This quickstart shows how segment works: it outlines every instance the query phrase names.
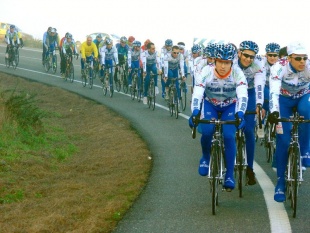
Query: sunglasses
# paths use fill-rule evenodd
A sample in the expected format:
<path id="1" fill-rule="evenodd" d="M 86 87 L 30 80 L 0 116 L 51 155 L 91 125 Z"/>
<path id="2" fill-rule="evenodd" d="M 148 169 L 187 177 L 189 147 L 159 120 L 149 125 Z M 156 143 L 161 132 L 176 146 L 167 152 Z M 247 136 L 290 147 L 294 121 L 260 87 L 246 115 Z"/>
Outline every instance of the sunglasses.
<path id="1" fill-rule="evenodd" d="M 278 54 L 267 54 L 269 58 L 270 57 L 278 57 Z"/>
<path id="2" fill-rule="evenodd" d="M 252 61 L 255 57 L 255 55 L 250 55 L 246 53 L 243 53 L 242 51 L 242 55 L 246 58 L 250 58 Z"/>
<path id="3" fill-rule="evenodd" d="M 304 57 L 292 57 L 295 61 L 299 61 L 304 60 L 305 61 L 309 58 L 306 56 Z"/>
<path id="4" fill-rule="evenodd" d="M 173 54 L 179 54 L 179 52 L 173 52 Z"/>

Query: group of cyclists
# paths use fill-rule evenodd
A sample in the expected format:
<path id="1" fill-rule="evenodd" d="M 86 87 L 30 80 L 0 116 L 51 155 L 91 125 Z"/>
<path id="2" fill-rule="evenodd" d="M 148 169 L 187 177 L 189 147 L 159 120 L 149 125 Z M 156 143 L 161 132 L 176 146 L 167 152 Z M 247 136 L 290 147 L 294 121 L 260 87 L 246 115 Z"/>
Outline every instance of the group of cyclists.
<path id="1" fill-rule="evenodd" d="M 267 121 L 277 124 L 279 117 L 288 118 L 292 115 L 293 107 L 297 108 L 298 113 L 306 119 L 310 119 L 310 92 L 309 88 L 310 80 L 310 67 L 306 50 L 303 44 L 298 42 L 293 42 L 281 49 L 279 44 L 273 42 L 266 45 L 264 55 L 258 56 L 259 46 L 253 41 L 242 41 L 238 48 L 231 43 L 214 46 L 212 45 L 206 47 L 204 52 L 214 59 L 208 61 L 200 57 L 201 49 L 198 45 L 194 45 L 192 49 L 194 86 L 191 104 L 192 114 L 189 120 L 190 127 L 195 127 L 194 118 L 198 117 L 209 120 L 213 118 L 217 119 L 220 113 L 222 120 L 230 120 L 239 119 L 240 123 L 237 128 L 232 125 L 223 125 L 224 152 L 226 172 L 223 186 L 228 192 L 235 188 L 234 171 L 234 164 L 236 153 L 235 133 L 238 128 L 244 130 L 246 141 L 247 169 L 246 173 L 248 185 L 256 185 L 256 180 L 253 168 L 255 145 L 255 131 L 256 121 L 255 114 L 260 112 L 263 118 L 268 115 Z M 288 161 L 288 149 L 290 142 L 290 132 L 292 124 L 288 122 L 282 123 L 283 132 L 278 132 L 276 136 L 276 148 L 275 157 L 277 172 L 277 182 L 274 195 L 274 200 L 283 203 L 286 199 L 285 172 Z M 202 154 L 198 171 L 201 176 L 208 176 L 212 135 L 214 131 L 214 125 L 206 124 L 198 124 L 198 131 L 202 134 L 201 139 Z M 302 167 L 310 167 L 310 124 L 302 124 L 299 129 L 300 135 L 299 139 Z M 280 58 L 280 53 L 284 53 L 284 57 Z"/>
<path id="2" fill-rule="evenodd" d="M 186 50 L 185 44 L 181 42 L 174 44 L 171 39 L 166 39 L 159 53 L 156 49 L 155 44 L 148 39 L 143 44 L 132 36 L 127 39 L 124 35 L 114 46 L 112 39 L 98 34 L 95 40 L 90 36 L 80 46 L 81 64 L 81 73 L 84 73 L 85 63 L 90 62 L 92 67 L 94 62 L 99 63 L 101 78 L 107 68 L 113 80 L 113 66 L 115 67 L 114 74 L 115 79 L 120 66 L 124 66 L 127 74 L 127 83 L 131 87 L 133 70 L 138 68 L 138 79 L 144 81 L 143 103 L 147 105 L 147 95 L 150 79 L 153 73 L 155 88 L 155 93 L 159 94 L 157 76 L 161 77 L 163 99 L 169 98 L 167 92 L 171 80 L 176 78 L 176 88 L 180 96 L 180 82 L 185 82 L 188 72 L 192 78 L 192 91 L 191 108 L 192 112 L 189 122 L 189 127 L 196 127 L 193 119 L 197 117 L 201 119 L 218 119 L 220 114 L 222 120 L 232 120 L 239 119 L 240 124 L 236 127 L 232 125 L 223 125 L 224 151 L 226 171 L 223 187 L 228 191 L 235 189 L 234 170 L 234 165 L 236 153 L 236 130 L 241 129 L 245 132 L 246 144 L 247 165 L 246 176 L 248 185 L 256 185 L 256 180 L 253 167 L 255 150 L 255 139 L 256 113 L 260 112 L 265 121 L 276 123 L 279 117 L 290 117 L 293 107 L 297 107 L 297 111 L 306 119 L 310 119 L 310 92 L 309 88 L 310 80 L 310 67 L 306 50 L 302 43 L 294 42 L 282 48 L 276 43 L 272 42 L 267 44 L 263 55 L 258 55 L 259 47 L 254 41 L 242 41 L 238 47 L 232 43 L 222 44 L 209 43 L 206 47 L 195 43 L 190 50 Z M 278 178 L 275 189 L 274 200 L 278 202 L 286 201 L 285 172 L 287 164 L 287 151 L 289 146 L 291 123 L 282 123 L 283 133 L 277 133 L 275 158 Z M 56 28 L 49 27 L 43 40 L 43 47 L 42 62 L 51 44 L 61 47 L 61 56 L 77 53 L 76 46 L 71 34 L 67 33 L 60 44 Z M 201 134 L 202 157 L 200 159 L 198 171 L 201 176 L 207 176 L 209 171 L 210 154 L 214 125 L 206 124 L 198 124 L 198 130 Z M 303 167 L 310 167 L 310 125 L 304 123 L 300 129 L 300 147 Z M 65 72 L 62 65 L 61 73 Z"/>

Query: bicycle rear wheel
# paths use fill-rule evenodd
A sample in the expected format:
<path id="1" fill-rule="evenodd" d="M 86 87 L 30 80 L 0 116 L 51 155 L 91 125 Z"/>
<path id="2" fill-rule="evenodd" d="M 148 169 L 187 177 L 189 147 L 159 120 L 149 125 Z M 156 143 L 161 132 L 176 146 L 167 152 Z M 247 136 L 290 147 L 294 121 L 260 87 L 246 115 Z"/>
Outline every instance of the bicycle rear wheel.
<path id="1" fill-rule="evenodd" d="M 170 116 L 172 117 L 174 113 L 174 106 L 173 95 L 173 91 L 170 90 L 168 93 L 169 97 L 168 104 Z"/>
<path id="2" fill-rule="evenodd" d="M 93 78 L 89 76 L 88 79 L 88 85 L 91 90 L 93 86 Z"/>
<path id="3" fill-rule="evenodd" d="M 81 77 L 82 81 L 83 88 L 84 87 L 85 87 L 87 82 L 87 78 L 85 73 L 83 73 Z"/>
<path id="4" fill-rule="evenodd" d="M 18 66 L 19 62 L 19 49 L 16 49 L 15 60 L 16 66 Z"/>

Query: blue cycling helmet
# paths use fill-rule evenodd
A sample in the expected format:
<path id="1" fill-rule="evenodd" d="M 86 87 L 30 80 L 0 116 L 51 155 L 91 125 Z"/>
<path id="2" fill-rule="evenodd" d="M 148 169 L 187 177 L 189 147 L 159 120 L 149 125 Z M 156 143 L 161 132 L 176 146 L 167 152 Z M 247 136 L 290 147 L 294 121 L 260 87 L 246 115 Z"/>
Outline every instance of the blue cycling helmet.
<path id="1" fill-rule="evenodd" d="M 133 44 L 134 47 L 141 47 L 141 42 L 139 41 L 134 41 Z"/>
<path id="2" fill-rule="evenodd" d="M 216 51 L 215 55 L 216 59 L 226 60 L 230 60 L 231 62 L 234 58 L 236 53 L 235 47 L 233 45 L 229 44 L 220 44 L 222 45 L 218 45 Z"/>
<path id="3" fill-rule="evenodd" d="M 67 39 L 70 38 L 72 39 L 72 33 L 71 35 L 68 31 L 65 36 Z"/>
<path id="4" fill-rule="evenodd" d="M 191 49 L 192 53 L 197 53 L 201 52 L 201 46 L 198 44 L 197 44 L 193 45 L 193 47 Z"/>
<path id="5" fill-rule="evenodd" d="M 171 39 L 167 39 L 165 42 L 165 46 L 172 46 L 173 44 L 172 40 Z"/>
<path id="6" fill-rule="evenodd" d="M 266 53 L 279 53 L 280 49 L 280 45 L 276 43 L 272 43 L 274 42 L 267 44 L 265 49 L 266 51 Z"/>
<path id="7" fill-rule="evenodd" d="M 208 43 L 210 44 L 206 44 L 208 45 L 204 48 L 203 53 L 205 56 L 210 57 L 212 58 L 216 56 L 216 52 L 218 45 L 215 43 Z"/>
<path id="8" fill-rule="evenodd" d="M 120 42 L 127 43 L 127 38 L 124 36 L 120 38 Z"/>
<path id="9" fill-rule="evenodd" d="M 114 42 L 109 38 L 108 37 L 105 39 L 105 43 L 106 45 L 110 45 Z"/>
<path id="10" fill-rule="evenodd" d="M 102 38 L 102 34 L 98 33 L 100 34 L 97 34 L 96 38 Z"/>
<path id="11" fill-rule="evenodd" d="M 15 25 L 10 25 L 10 29 L 15 29 Z"/>
<path id="12" fill-rule="evenodd" d="M 258 45 L 255 42 L 251 41 L 243 41 L 242 43 L 241 41 L 239 48 L 241 51 L 246 50 L 250 50 L 255 52 L 255 54 L 257 54 L 259 50 L 259 49 Z"/>

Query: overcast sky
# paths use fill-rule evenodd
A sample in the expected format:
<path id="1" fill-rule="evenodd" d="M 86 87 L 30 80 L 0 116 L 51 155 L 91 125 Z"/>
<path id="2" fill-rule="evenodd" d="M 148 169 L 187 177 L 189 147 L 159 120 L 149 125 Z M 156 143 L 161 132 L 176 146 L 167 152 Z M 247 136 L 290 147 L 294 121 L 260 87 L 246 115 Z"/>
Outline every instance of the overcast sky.
<path id="1" fill-rule="evenodd" d="M 251 40 L 256 42 L 260 49 L 259 53 L 264 53 L 265 45 L 270 42 L 276 42 L 285 47 L 289 42 L 298 40 L 305 43 L 310 50 L 309 26 L 308 24 L 310 3 L 305 0 L 262 0 L 258 1 L 240 0 L 189 0 L 185 2 L 172 0 L 94 0 L 82 1 L 78 0 L 72 1 L 55 0 L 51 1 L 41 0 L 18 0 L 6 1 L 2 0 L 0 21 L 14 24 L 26 32 L 40 39 L 49 26 L 57 28 L 61 38 L 67 31 L 73 34 L 75 39 L 84 41 L 86 35 L 96 32 L 106 32 L 128 37 L 132 35 L 143 43 L 147 39 L 153 40 L 158 49 L 163 45 L 165 40 L 169 38 L 175 43 L 183 40 L 190 49 L 194 37 L 199 37 L 229 41 L 239 45 L 242 40 Z"/>

